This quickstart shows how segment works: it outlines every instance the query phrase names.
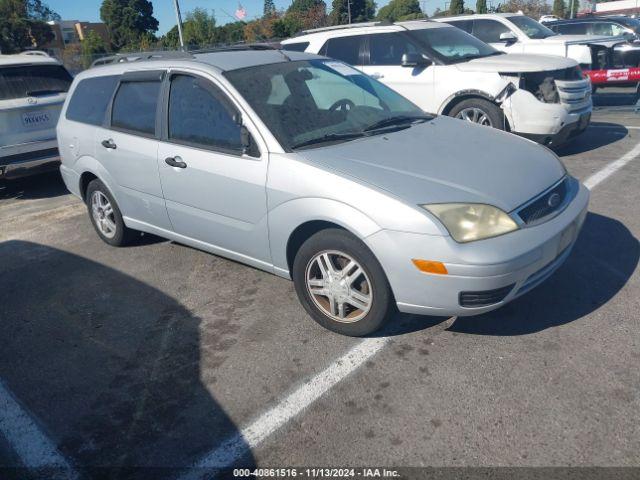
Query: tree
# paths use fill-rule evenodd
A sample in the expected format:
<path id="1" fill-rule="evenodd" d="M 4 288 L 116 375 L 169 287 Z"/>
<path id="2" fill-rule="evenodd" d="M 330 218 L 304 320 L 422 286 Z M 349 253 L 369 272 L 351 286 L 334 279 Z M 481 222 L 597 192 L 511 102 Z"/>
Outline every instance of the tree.
<path id="1" fill-rule="evenodd" d="M 506 13 L 514 13 L 521 12 L 524 14 L 533 18 L 538 18 L 542 15 L 549 14 L 551 9 L 545 0 L 509 0 L 500 6 L 500 11 Z"/>
<path id="2" fill-rule="evenodd" d="M 570 1 L 570 9 L 565 14 L 565 16 L 570 16 L 571 18 L 575 18 L 579 9 L 580 4 L 580 0 L 572 0 L 574 1 Z"/>
<path id="3" fill-rule="evenodd" d="M 350 2 L 351 23 L 364 22 L 373 19 L 375 15 L 376 5 L 374 0 L 333 0 L 332 5 L 332 10 L 330 16 L 330 20 L 331 24 L 336 25 L 349 24 L 349 4 Z"/>
<path id="4" fill-rule="evenodd" d="M 186 14 L 183 26 L 183 37 L 185 44 L 194 47 L 211 45 L 215 43 L 216 27 L 216 22 L 215 15 L 213 11 L 209 14 L 205 9 L 196 7 L 191 11 Z"/>
<path id="5" fill-rule="evenodd" d="M 118 50 L 126 45 L 133 45 L 138 44 L 143 34 L 151 34 L 158 30 L 158 21 L 153 15 L 153 6 L 149 0 L 103 0 L 100 10 L 100 17 L 107 26 L 111 36 L 111 42 L 114 49 Z"/>
<path id="6" fill-rule="evenodd" d="M 275 5 L 274 0 L 264 0 L 264 5 L 263 14 L 265 17 L 272 16 L 276 13 L 276 9 Z"/>
<path id="7" fill-rule="evenodd" d="M 488 12 L 486 0 L 477 0 L 476 5 L 476 12 L 479 14 L 483 14 Z"/>
<path id="8" fill-rule="evenodd" d="M 107 53 L 107 47 L 104 41 L 95 31 L 91 30 L 81 42 L 81 51 L 84 68 L 89 68 L 95 57 L 102 54 L 103 55 Z"/>
<path id="9" fill-rule="evenodd" d="M 450 6 L 449 10 L 451 15 L 460 15 L 464 13 L 464 0 L 451 0 Z"/>
<path id="10" fill-rule="evenodd" d="M 385 20 L 390 22 L 394 22 L 404 17 L 411 16 L 418 14 L 422 14 L 418 0 L 391 0 L 388 4 L 380 9 L 376 17 L 379 20 Z"/>
<path id="11" fill-rule="evenodd" d="M 0 51 L 5 54 L 17 52 L 29 48 L 47 43 L 53 39 L 53 33 L 50 27 L 45 22 L 49 20 L 55 20 L 61 18 L 40 0 L 0 0 Z"/>

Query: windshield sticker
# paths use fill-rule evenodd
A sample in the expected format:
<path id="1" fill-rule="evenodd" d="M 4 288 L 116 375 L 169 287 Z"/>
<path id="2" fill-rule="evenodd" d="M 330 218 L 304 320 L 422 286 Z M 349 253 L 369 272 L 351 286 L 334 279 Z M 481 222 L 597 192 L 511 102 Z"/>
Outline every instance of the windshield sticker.
<path id="1" fill-rule="evenodd" d="M 360 72 L 353 68 L 345 64 L 338 62 L 325 62 L 325 65 L 344 76 L 356 75 L 360 75 Z"/>

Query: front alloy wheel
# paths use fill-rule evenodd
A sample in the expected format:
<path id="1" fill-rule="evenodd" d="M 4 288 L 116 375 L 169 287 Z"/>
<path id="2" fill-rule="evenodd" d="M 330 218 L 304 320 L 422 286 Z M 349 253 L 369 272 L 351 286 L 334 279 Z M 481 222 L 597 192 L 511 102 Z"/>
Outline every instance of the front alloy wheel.
<path id="1" fill-rule="evenodd" d="M 334 250 L 322 252 L 314 256 L 308 263 L 305 276 L 307 290 L 314 303 L 322 312 L 333 320 L 346 323 L 356 322 L 366 316 L 370 309 L 373 299 L 373 294 L 370 281 L 364 270 L 357 261 L 346 253 Z"/>
<path id="2" fill-rule="evenodd" d="M 457 114 L 455 118 L 464 120 L 486 126 L 493 127 L 493 123 L 487 113 L 476 107 L 470 107 L 462 110 Z"/>

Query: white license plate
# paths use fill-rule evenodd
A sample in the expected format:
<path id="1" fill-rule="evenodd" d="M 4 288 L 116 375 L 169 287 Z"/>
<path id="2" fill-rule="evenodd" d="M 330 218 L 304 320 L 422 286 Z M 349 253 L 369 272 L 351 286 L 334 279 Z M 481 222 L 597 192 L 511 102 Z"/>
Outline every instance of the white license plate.
<path id="1" fill-rule="evenodd" d="M 51 122 L 51 114 L 48 112 L 41 111 L 39 112 L 22 113 L 22 122 L 23 126 L 30 128 L 35 128 L 44 126 L 48 126 Z"/>
<path id="2" fill-rule="evenodd" d="M 573 241 L 575 236 L 575 232 L 576 228 L 575 223 L 572 223 L 562 232 L 558 248 L 558 254 L 562 253 Z"/>

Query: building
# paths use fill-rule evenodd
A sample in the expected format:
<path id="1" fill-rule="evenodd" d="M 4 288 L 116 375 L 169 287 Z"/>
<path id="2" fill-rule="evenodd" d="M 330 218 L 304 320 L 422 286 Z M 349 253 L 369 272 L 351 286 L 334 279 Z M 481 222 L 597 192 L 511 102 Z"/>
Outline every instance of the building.
<path id="1" fill-rule="evenodd" d="M 81 41 L 85 39 L 88 34 L 93 31 L 104 41 L 106 45 L 110 45 L 110 36 L 106 24 L 99 22 L 85 22 L 77 20 L 62 20 L 60 21 L 53 21 L 47 22 L 50 26 L 54 37 L 51 41 L 44 45 L 38 46 L 38 48 L 43 50 L 52 55 L 62 59 L 64 49 L 72 45 L 79 45 Z"/>
<path id="2" fill-rule="evenodd" d="M 598 3 L 592 2 L 589 7 L 579 12 L 578 16 L 589 15 L 635 15 L 640 14 L 640 0 L 617 0 L 619 1 L 602 2 Z"/>

